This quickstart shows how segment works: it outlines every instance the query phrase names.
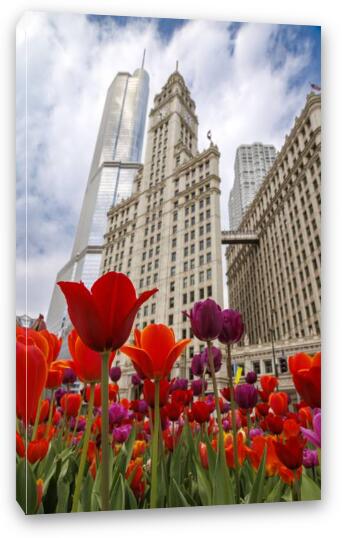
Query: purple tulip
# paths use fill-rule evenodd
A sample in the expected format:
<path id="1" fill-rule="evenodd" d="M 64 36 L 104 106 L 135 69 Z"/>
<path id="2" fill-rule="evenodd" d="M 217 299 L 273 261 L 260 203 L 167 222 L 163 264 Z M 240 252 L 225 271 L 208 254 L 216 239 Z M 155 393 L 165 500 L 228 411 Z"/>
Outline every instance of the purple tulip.
<path id="1" fill-rule="evenodd" d="M 243 409 L 248 409 L 252 408 L 256 405 L 258 397 L 258 393 L 257 389 L 253 385 L 246 383 L 240 384 L 235 387 L 234 396 L 235 394 L 235 400 L 238 406 Z"/>
<path id="2" fill-rule="evenodd" d="M 249 435 L 250 439 L 254 439 L 253 438 L 264 434 L 263 430 L 260 428 L 252 428 L 249 433 Z"/>
<path id="3" fill-rule="evenodd" d="M 205 358 L 201 355 L 203 354 L 197 354 L 193 356 L 191 364 L 191 368 L 193 375 L 198 376 L 202 376 L 202 375 L 204 371 L 205 363 Z"/>
<path id="4" fill-rule="evenodd" d="M 202 379 L 195 379 L 197 380 L 193 380 L 191 384 L 191 388 L 193 392 L 194 396 L 198 396 L 202 394 L 202 391 L 203 383 Z M 207 388 L 207 386 L 208 384 L 206 380 L 204 382 L 204 389 L 203 393 Z"/>
<path id="5" fill-rule="evenodd" d="M 133 375 L 132 373 L 131 380 L 133 385 L 135 386 L 139 386 L 141 383 L 141 379 L 138 374 L 134 373 Z"/>
<path id="6" fill-rule="evenodd" d="M 221 410 L 221 413 L 224 414 L 228 413 L 230 409 L 230 404 L 227 402 L 223 402 Z"/>
<path id="7" fill-rule="evenodd" d="M 113 437 L 116 442 L 121 444 L 125 442 L 126 442 L 130 434 L 132 427 L 129 423 L 124 425 L 120 426 L 113 429 Z"/>
<path id="8" fill-rule="evenodd" d="M 187 390 L 188 386 L 188 380 L 185 378 L 176 378 L 173 382 L 170 387 L 170 392 L 172 392 L 176 390 Z"/>
<path id="9" fill-rule="evenodd" d="M 206 342 L 214 340 L 217 338 L 222 330 L 223 324 L 223 320 L 221 307 L 212 299 L 207 299 L 204 301 L 200 301 L 195 303 L 189 314 L 186 311 L 185 314 L 190 318 L 193 334 L 199 339 Z"/>
<path id="10" fill-rule="evenodd" d="M 303 454 L 303 465 L 307 468 L 311 468 L 315 466 L 319 465 L 319 461 L 318 457 L 317 450 L 312 450 L 305 448 L 304 447 Z"/>
<path id="11" fill-rule="evenodd" d="M 257 374 L 253 371 L 249 371 L 251 372 L 248 372 L 245 378 L 246 382 L 249 384 L 254 384 L 257 380 Z"/>
<path id="12" fill-rule="evenodd" d="M 55 392 L 55 399 L 58 407 L 60 405 L 60 401 L 61 399 L 67 392 L 64 388 L 60 387 Z"/>
<path id="13" fill-rule="evenodd" d="M 86 426 L 86 419 L 81 417 L 80 416 L 77 422 L 77 426 L 76 430 L 77 432 L 84 431 Z M 75 417 L 70 417 L 70 430 L 73 430 L 75 426 L 77 418 Z"/>
<path id="14" fill-rule="evenodd" d="M 62 383 L 65 384 L 72 384 L 76 381 L 77 377 L 73 369 L 71 368 L 66 368 L 63 370 L 63 374 Z"/>
<path id="15" fill-rule="evenodd" d="M 121 377 L 121 369 L 119 366 L 115 366 L 111 368 L 109 374 L 111 380 L 115 383 L 119 381 Z"/>
<path id="16" fill-rule="evenodd" d="M 147 415 L 149 412 L 149 407 L 147 403 L 144 399 L 140 399 L 138 403 L 138 411 L 139 413 Z"/>
<path id="17" fill-rule="evenodd" d="M 211 347 L 214 367 L 215 372 L 217 372 L 220 370 L 222 363 L 222 354 L 220 349 L 214 346 Z M 204 348 L 206 349 L 202 352 L 202 356 L 204 357 L 205 362 L 208 366 L 207 367 L 207 371 L 210 375 L 209 360 L 208 348 Z"/>
<path id="18" fill-rule="evenodd" d="M 307 429 L 302 427 L 300 428 L 302 433 L 305 438 L 315 446 L 318 448 L 321 448 L 321 412 L 322 411 L 318 410 L 314 413 L 313 422 L 313 430 Z"/>
<path id="19" fill-rule="evenodd" d="M 230 428 L 230 424 L 229 420 L 225 419 L 223 419 L 222 422 L 223 430 L 226 432 L 228 432 Z"/>
<path id="20" fill-rule="evenodd" d="M 118 403 L 113 403 L 109 408 L 108 413 L 109 411 L 109 422 L 111 425 L 115 424 L 119 424 L 121 423 L 123 419 L 127 418 L 128 414 L 128 412 L 126 408 L 120 404 Z"/>
<path id="21" fill-rule="evenodd" d="M 239 311 L 231 309 L 226 309 L 222 311 L 223 323 L 222 329 L 218 337 L 219 341 L 224 344 L 232 344 L 237 342 L 241 339 L 244 329 L 244 325 L 242 319 L 241 313 Z"/>

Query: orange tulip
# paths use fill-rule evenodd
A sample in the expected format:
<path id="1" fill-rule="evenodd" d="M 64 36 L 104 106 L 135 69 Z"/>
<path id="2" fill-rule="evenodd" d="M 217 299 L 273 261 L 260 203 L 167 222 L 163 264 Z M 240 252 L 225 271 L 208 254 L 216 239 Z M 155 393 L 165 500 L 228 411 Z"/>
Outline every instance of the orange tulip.
<path id="1" fill-rule="evenodd" d="M 277 415 L 285 415 L 288 409 L 288 397 L 286 393 L 282 392 L 274 392 L 276 393 L 271 393 L 269 396 L 268 403 L 270 407 L 274 412 Z"/>
<path id="2" fill-rule="evenodd" d="M 267 476 L 273 476 L 279 472 L 280 462 L 277 456 L 274 445 L 274 437 L 266 435 L 261 435 L 253 438 L 250 450 L 248 453 L 248 456 L 254 469 L 256 470 L 258 469 L 262 459 L 265 447 L 267 451 L 266 456 L 266 463 L 265 467 Z"/>
<path id="3" fill-rule="evenodd" d="M 304 353 L 300 353 L 289 358 L 289 367 L 292 374 L 294 384 L 297 391 L 306 404 L 313 408 L 321 408 L 321 353 L 311 356 Z"/>
<path id="4" fill-rule="evenodd" d="M 190 339 L 186 339 L 176 342 L 173 330 L 167 326 L 162 324 L 150 324 L 141 331 L 135 329 L 135 346 L 131 345 L 124 345 L 120 350 L 130 358 L 139 376 L 145 378 L 158 380 L 167 378 L 176 360 L 191 341 Z"/>

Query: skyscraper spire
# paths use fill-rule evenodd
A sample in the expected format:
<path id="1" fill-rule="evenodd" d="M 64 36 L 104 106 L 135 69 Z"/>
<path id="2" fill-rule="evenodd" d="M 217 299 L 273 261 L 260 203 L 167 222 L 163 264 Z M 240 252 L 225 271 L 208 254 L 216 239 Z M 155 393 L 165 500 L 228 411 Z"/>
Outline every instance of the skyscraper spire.
<path id="1" fill-rule="evenodd" d="M 146 51 L 146 47 L 143 52 L 142 62 L 141 69 L 144 69 L 145 57 Z"/>
<path id="2" fill-rule="evenodd" d="M 179 63 L 177 59 L 176 61 L 176 72 L 178 72 L 178 63 Z"/>
<path id="3" fill-rule="evenodd" d="M 149 88 L 149 75 L 142 69 L 138 69 L 131 75 L 126 72 L 118 73 L 109 87 L 107 94 L 91 166 L 86 190 L 70 259 L 58 273 L 56 281 L 65 280 L 78 281 L 82 280 L 88 288 L 98 278 L 99 274 L 103 242 L 103 237 L 106 231 L 107 213 L 112 204 L 118 203 L 131 194 L 134 177 L 139 170 L 146 116 Z M 46 322 L 51 331 L 58 333 L 65 318 L 64 325 L 67 331 L 70 324 L 67 318 L 65 301 L 56 285 L 52 297 Z M 142 62 L 144 65 L 145 50 Z"/>

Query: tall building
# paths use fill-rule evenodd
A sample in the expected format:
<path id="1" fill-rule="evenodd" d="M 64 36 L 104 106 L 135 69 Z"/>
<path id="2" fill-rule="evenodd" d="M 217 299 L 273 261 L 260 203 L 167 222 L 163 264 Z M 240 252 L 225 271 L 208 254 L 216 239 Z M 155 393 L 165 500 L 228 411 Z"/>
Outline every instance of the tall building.
<path id="1" fill-rule="evenodd" d="M 320 294 L 321 284 L 320 273 L 321 251 L 320 235 L 321 133 L 321 95 L 310 93 L 307 98 L 305 106 L 286 139 L 283 146 L 252 203 L 249 207 L 238 229 L 240 236 L 253 231 L 258 243 L 234 245 L 227 248 L 227 269 L 230 307 L 240 310 L 243 315 L 249 340 L 253 344 L 312 336 L 320 334 Z"/>
<path id="2" fill-rule="evenodd" d="M 219 150 L 212 142 L 203 152 L 198 151 L 197 141 L 198 121 L 195 111 L 195 104 L 181 74 L 177 70 L 171 74 L 161 92 L 155 96 L 153 108 L 150 113 L 144 166 L 140 170 L 134 181 L 133 195 L 110 209 L 101 269 L 102 273 L 112 270 L 121 271 L 129 275 L 139 293 L 151 287 L 156 287 L 160 290 L 138 313 L 136 321 L 140 329 L 148 323 L 164 323 L 172 326 L 178 339 L 191 336 L 190 323 L 182 311 L 190 309 L 194 302 L 212 296 L 218 303 L 223 304 L 220 208 Z M 188 372 L 190 358 L 200 347 L 195 339 L 179 362 L 180 371 L 183 375 Z"/>
<path id="3" fill-rule="evenodd" d="M 260 143 L 255 143 L 251 145 L 242 145 L 237 149 L 236 154 L 234 168 L 234 183 L 229 196 L 229 222 L 231 231 L 237 229 L 248 207 L 253 200 L 264 178 L 274 162 L 276 155 L 276 150 L 274 146 L 270 145 L 264 145 Z"/>
<path id="4" fill-rule="evenodd" d="M 107 211 L 112 205 L 131 195 L 134 177 L 139 169 L 143 142 L 149 90 L 149 77 L 145 69 L 139 68 L 131 75 L 127 73 L 118 73 L 114 79 L 108 90 L 89 175 L 74 243 L 70 259 L 57 275 L 56 283 L 61 280 L 82 281 L 89 287 L 98 278 L 105 232 L 107 223 Z M 57 333 L 68 324 L 65 298 L 55 284 L 47 318 L 48 328 Z"/>

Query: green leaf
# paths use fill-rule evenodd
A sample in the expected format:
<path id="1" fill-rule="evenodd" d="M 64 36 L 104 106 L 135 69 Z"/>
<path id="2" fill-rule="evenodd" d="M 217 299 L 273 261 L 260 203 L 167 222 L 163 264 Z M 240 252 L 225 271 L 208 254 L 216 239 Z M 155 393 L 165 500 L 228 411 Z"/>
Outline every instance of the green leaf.
<path id="1" fill-rule="evenodd" d="M 90 512 L 91 510 L 91 496 L 94 484 L 94 481 L 90 472 L 88 472 L 84 481 L 82 485 L 80 499 L 80 504 L 78 508 L 78 511 Z"/>
<path id="2" fill-rule="evenodd" d="M 249 503 L 258 503 L 262 502 L 263 488 L 264 487 L 265 469 L 267 450 L 265 446 L 264 450 L 263 455 L 255 480 L 253 484 L 252 489 L 249 495 L 248 500 Z"/>
<path id="3" fill-rule="evenodd" d="M 320 500 L 321 498 L 321 490 L 317 484 L 308 476 L 304 473 L 302 474 L 301 487 L 301 500 L 305 501 L 312 500 Z"/>
<path id="4" fill-rule="evenodd" d="M 137 509 L 138 507 L 137 501 L 135 496 L 130 486 L 126 480 L 125 483 L 126 503 L 125 509 Z"/>
<path id="5" fill-rule="evenodd" d="M 174 478 L 172 478 L 170 484 L 169 502 L 169 506 L 174 507 L 189 507 L 190 505 L 187 501 L 184 495 L 180 489 Z"/>
<path id="6" fill-rule="evenodd" d="M 70 459 L 67 459 L 63 464 L 59 475 L 57 481 L 57 502 L 56 513 L 64 513 L 68 511 L 68 503 L 69 499 L 71 482 L 73 481 L 73 475 L 71 470 L 72 466 L 72 463 Z"/>
<path id="7" fill-rule="evenodd" d="M 91 511 L 100 511 L 101 509 L 101 464 L 100 464 L 97 469 L 96 475 L 91 494 Z"/>
<path id="8" fill-rule="evenodd" d="M 196 470 L 197 479 L 198 491 L 203 506 L 211 505 L 213 504 L 212 499 L 212 495 L 213 495 L 211 482 L 209 480 L 206 470 L 202 466 L 200 462 L 195 457 L 194 459 Z"/>
<path id="9" fill-rule="evenodd" d="M 110 500 L 110 508 L 113 510 L 124 510 L 125 508 L 125 488 L 123 476 L 120 473 L 119 477 L 114 486 Z"/>
<path id="10" fill-rule="evenodd" d="M 18 465 L 16 471 L 16 499 L 23 511 L 27 514 L 34 514 L 37 509 L 37 491 L 36 480 L 33 472 L 31 466 L 27 460 L 22 459 Z"/>
<path id="11" fill-rule="evenodd" d="M 225 458 L 220 457 L 220 454 L 218 453 L 213 479 L 212 478 L 213 486 L 213 505 L 219 505 L 234 504 L 234 494 L 232 482 Z"/>
<path id="12" fill-rule="evenodd" d="M 281 499 L 285 492 L 285 490 L 287 486 L 279 477 L 275 485 L 272 490 L 267 496 L 265 500 L 265 502 L 271 502 L 269 503 L 276 502 L 280 502 Z"/>

